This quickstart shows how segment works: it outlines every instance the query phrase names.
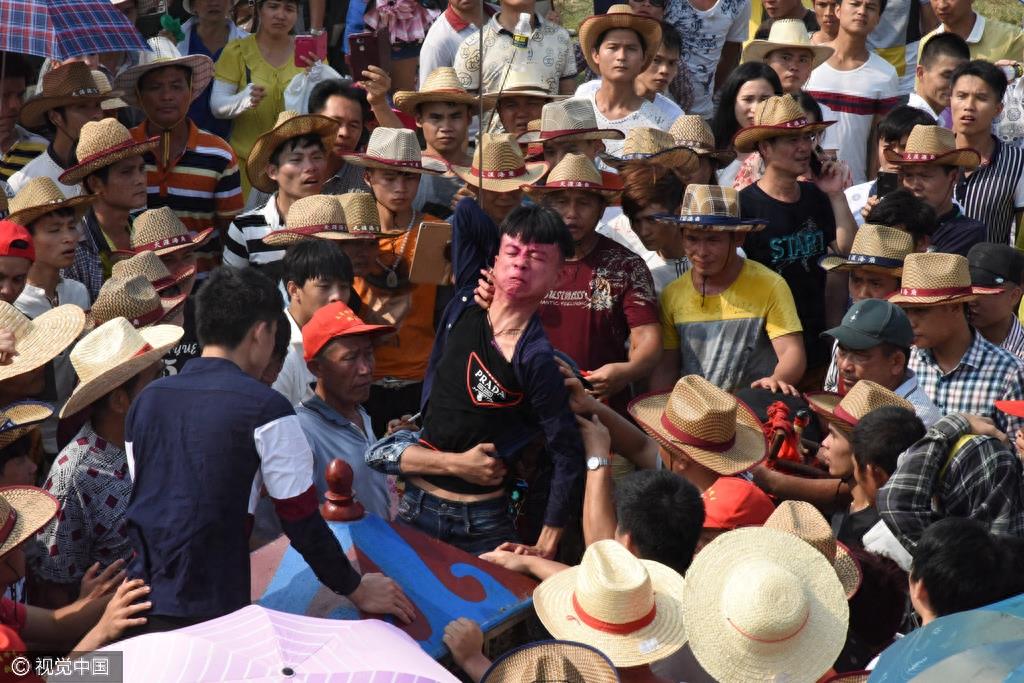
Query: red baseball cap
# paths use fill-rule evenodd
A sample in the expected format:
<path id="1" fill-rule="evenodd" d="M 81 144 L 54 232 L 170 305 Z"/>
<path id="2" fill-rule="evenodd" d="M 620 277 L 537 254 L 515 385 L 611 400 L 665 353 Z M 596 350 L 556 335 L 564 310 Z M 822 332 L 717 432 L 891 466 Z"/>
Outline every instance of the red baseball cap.
<path id="1" fill-rule="evenodd" d="M 1013 416 L 1024 417 L 1024 400 L 1000 400 L 995 402 L 995 406 L 1001 411 Z"/>
<path id="2" fill-rule="evenodd" d="M 702 494 L 705 510 L 704 528 L 728 530 L 749 526 L 762 526 L 776 508 L 771 500 L 760 488 L 743 478 L 730 476 L 725 476 L 720 478 Z"/>
<path id="3" fill-rule="evenodd" d="M 395 327 L 388 325 L 373 325 L 363 322 L 348 306 L 341 302 L 336 302 L 320 308 L 302 329 L 304 359 L 308 361 L 315 357 L 324 346 L 333 339 L 339 337 L 369 334 L 385 334 L 395 332 Z"/>
<path id="4" fill-rule="evenodd" d="M 0 256 L 7 256 L 24 258 L 32 262 L 36 259 L 33 240 L 27 229 L 21 225 L 9 220 L 1 220 L 0 225 Z"/>

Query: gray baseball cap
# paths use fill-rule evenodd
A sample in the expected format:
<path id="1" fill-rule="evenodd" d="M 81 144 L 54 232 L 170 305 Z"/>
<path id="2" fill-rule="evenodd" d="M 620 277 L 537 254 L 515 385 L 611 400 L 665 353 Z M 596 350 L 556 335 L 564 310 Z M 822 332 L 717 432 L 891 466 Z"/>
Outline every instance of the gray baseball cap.
<path id="1" fill-rule="evenodd" d="M 844 347 L 854 350 L 866 350 L 883 343 L 889 343 L 902 348 L 908 348 L 912 345 L 914 336 L 908 317 L 901 308 L 887 301 L 878 299 L 866 299 L 853 304 L 844 316 L 840 326 L 824 331 L 821 336 L 832 336 Z"/>

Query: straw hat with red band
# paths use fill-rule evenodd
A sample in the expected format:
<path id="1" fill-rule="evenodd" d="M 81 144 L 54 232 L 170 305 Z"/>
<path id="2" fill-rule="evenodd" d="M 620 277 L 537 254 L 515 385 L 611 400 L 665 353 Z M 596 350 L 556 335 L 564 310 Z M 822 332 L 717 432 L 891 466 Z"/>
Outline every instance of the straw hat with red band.
<path id="1" fill-rule="evenodd" d="M 112 265 L 112 277 L 123 279 L 129 279 L 136 276 L 141 276 L 150 282 L 155 290 L 160 293 L 185 281 L 196 273 L 196 265 L 190 265 L 182 268 L 172 274 L 154 251 L 142 251 L 129 258 L 118 261 Z"/>
<path id="2" fill-rule="evenodd" d="M 772 96 L 758 104 L 755 109 L 753 125 L 742 129 L 734 135 L 733 145 L 737 152 L 743 153 L 756 151 L 758 141 L 802 133 L 816 133 L 824 130 L 836 122 L 830 121 L 814 123 L 808 121 L 806 114 L 798 102 L 789 94 L 778 96 Z"/>
<path id="3" fill-rule="evenodd" d="M 793 534 L 769 528 L 742 528 L 717 537 L 697 554 L 688 570 L 683 595 L 683 614 L 693 655 L 708 674 L 718 681 L 758 681 L 779 680 L 813 683 L 830 669 L 845 644 L 849 620 L 849 607 L 845 592 L 833 567 L 821 553 Z"/>
<path id="4" fill-rule="evenodd" d="M 200 245 L 210 237 L 213 231 L 211 227 L 196 233 L 189 230 L 170 207 L 146 210 L 133 221 L 131 239 L 131 250 L 117 252 L 135 254 L 144 251 L 153 251 L 159 256 L 192 249 Z"/>
<path id="5" fill-rule="evenodd" d="M 591 683 L 618 683 L 620 679 L 614 666 L 607 656 L 594 647 L 575 642 L 552 640 L 529 643 L 510 650 L 495 660 L 480 679 L 480 683 L 535 683 L 542 682 Z"/>
<path id="6" fill-rule="evenodd" d="M 688 375 L 679 379 L 671 392 L 650 394 L 637 398 L 629 404 L 628 411 L 641 427 L 673 454 L 684 454 L 700 464 L 722 475 L 733 475 L 749 469 L 763 460 L 767 454 L 767 443 L 759 421 L 751 409 L 731 395 L 697 375 Z"/>
<path id="7" fill-rule="evenodd" d="M 46 491 L 35 486 L 15 485 L 0 487 L 0 558 L 2 558 L 40 530 L 58 513 L 59 501 Z"/>
<path id="8" fill-rule="evenodd" d="M 644 59 L 640 72 L 647 69 L 661 45 L 662 33 L 660 21 L 634 13 L 629 4 L 617 4 L 609 7 L 606 13 L 588 17 L 581 22 L 578 32 L 580 49 L 588 65 L 595 73 L 599 73 L 599 68 L 591 54 L 597 47 L 596 42 L 606 31 L 617 29 L 629 29 L 634 31 L 642 38 Z"/>
<path id="9" fill-rule="evenodd" d="M 813 505 L 803 501 L 786 500 L 781 502 L 771 515 L 764 523 L 764 527 L 778 530 L 793 534 L 816 549 L 832 564 L 848 598 L 852 598 L 859 588 L 863 577 L 860 565 L 845 546 L 837 541 L 829 523 Z"/>
<path id="10" fill-rule="evenodd" d="M 406 232 L 404 229 L 382 231 L 376 200 L 371 193 L 361 191 L 344 193 L 336 198 L 344 213 L 348 237 L 345 239 L 359 239 L 366 240 L 377 239 L 384 235 L 400 234 Z"/>
<path id="11" fill-rule="evenodd" d="M 105 167 L 110 166 L 122 160 L 141 155 L 155 149 L 159 143 L 159 137 L 155 136 L 142 142 L 135 142 L 127 128 L 114 118 L 106 118 L 99 121 L 88 121 L 82 127 L 76 149 L 76 156 L 78 163 L 67 170 L 59 177 L 61 184 L 74 185 L 83 181 L 85 177 Z"/>
<path id="12" fill-rule="evenodd" d="M 317 238 L 332 240 L 353 239 L 347 230 L 345 214 L 337 197 L 329 195 L 313 195 L 295 201 L 289 210 L 285 228 L 271 232 L 262 239 L 264 243 L 273 246 L 286 246 L 306 239 Z"/>
<path id="13" fill-rule="evenodd" d="M 886 160 L 899 166 L 910 165 L 932 165 L 955 166 L 967 169 L 977 168 L 981 162 L 980 154 L 976 150 L 969 148 L 958 148 L 954 131 L 935 125 L 914 125 L 901 154 L 887 149 L 884 153 Z"/>
<path id="14" fill-rule="evenodd" d="M 568 153 L 551 170 L 546 179 L 545 183 L 541 185 L 523 185 L 522 189 L 530 197 L 535 200 L 555 192 L 573 190 L 596 193 L 608 202 L 616 200 L 621 193 L 621 188 L 617 189 L 605 185 L 601 174 L 592 161 L 584 155 Z"/>
<path id="15" fill-rule="evenodd" d="M 827 61 L 834 53 L 834 48 L 825 45 L 812 43 L 807 29 L 802 19 L 779 19 L 772 22 L 767 39 L 756 39 L 749 42 L 745 47 L 741 56 L 741 62 L 763 62 L 770 53 L 779 50 L 793 51 L 802 50 L 811 52 L 813 56 L 812 70 Z"/>
<path id="16" fill-rule="evenodd" d="M 617 668 L 639 666 L 663 659 L 677 651 L 686 643 L 686 631 L 680 607 L 685 581 L 677 572 L 657 562 L 638 559 L 616 540 L 601 540 L 587 547 L 580 564 L 561 571 L 542 582 L 533 592 L 534 606 L 538 617 L 549 632 L 556 638 L 581 642 L 595 647 L 605 654 Z"/>
<path id="17" fill-rule="evenodd" d="M 59 413 L 61 418 L 77 413 L 131 379 L 149 366 L 159 361 L 168 350 L 178 342 L 185 332 L 182 328 L 174 325 L 158 325 L 137 330 L 126 318 L 115 318 L 104 323 L 82 338 L 70 353 L 70 359 L 79 379 L 79 383 Z"/>
<path id="18" fill-rule="evenodd" d="M 625 136 L 621 131 L 614 129 L 602 129 L 598 126 L 593 106 L 588 100 L 575 98 L 549 103 L 544 105 L 537 130 L 528 128 L 527 132 L 520 135 L 517 140 L 520 144 L 553 142 L 554 141 L 576 141 L 614 139 L 621 139 Z"/>
<path id="19" fill-rule="evenodd" d="M 889 406 L 903 408 L 913 412 L 914 408 L 912 404 L 888 389 L 870 380 L 859 380 L 847 394 L 841 397 L 837 394 L 825 392 L 814 392 L 806 394 L 806 399 L 813 410 L 832 423 L 848 432 L 852 430 L 866 415 L 878 408 Z"/>
<path id="20" fill-rule="evenodd" d="M 20 111 L 19 122 L 29 128 L 37 128 L 46 123 L 46 113 L 56 108 L 85 103 L 94 103 L 120 96 L 122 92 L 101 92 L 88 66 L 83 62 L 72 62 L 52 69 L 43 75 L 41 88 L 35 96 L 25 101 Z"/>
<path id="21" fill-rule="evenodd" d="M 367 335 L 376 336 L 395 332 L 395 327 L 388 325 L 365 324 L 344 302 L 335 302 L 319 309 L 302 329 L 304 360 L 310 361 L 333 339 L 341 337 Z"/>
<path id="22" fill-rule="evenodd" d="M 897 277 L 901 275 L 906 256 L 914 251 L 913 237 L 907 232 L 893 227 L 865 223 L 857 230 L 849 256 L 825 256 L 818 263 L 825 271 L 836 270 L 840 271 L 861 268 Z"/>
<path id="23" fill-rule="evenodd" d="M 971 279 L 968 259 L 958 254 L 931 252 L 908 254 L 905 260 L 899 289 L 887 299 L 892 303 L 907 307 L 937 305 L 969 301 L 985 291 L 979 288 L 973 288 Z"/>
<path id="24" fill-rule="evenodd" d="M 561 101 L 569 98 L 570 96 L 550 92 L 546 82 L 539 77 L 537 73 L 531 70 L 509 72 L 500 90 L 487 92 L 483 96 L 486 101 L 492 102 L 491 107 L 495 107 L 500 100 L 513 97 L 525 97 L 550 101 Z"/>
<path id="25" fill-rule="evenodd" d="M 774 503 L 759 487 L 741 477 L 725 476 L 719 478 L 701 494 L 705 510 L 704 529 L 730 530 L 747 526 L 759 526 L 765 523 L 775 509 Z"/>
<path id="26" fill-rule="evenodd" d="M 483 189 L 495 192 L 509 192 L 521 189 L 522 185 L 533 185 L 548 171 L 548 165 L 543 162 L 526 162 L 518 144 L 514 142 L 510 134 L 483 134 L 481 142 L 474 153 L 471 167 L 452 165 L 452 171 L 467 184 L 476 187 L 481 187 L 481 175 Z"/>
<path id="27" fill-rule="evenodd" d="M 0 328 L 14 333 L 16 354 L 10 362 L 5 365 L 0 365 L 0 381 L 8 379 L 37 369 L 55 358 L 77 339 L 85 325 L 85 313 L 79 306 L 72 304 L 61 305 L 47 311 L 33 319 L 28 318 L 12 305 L 0 300 Z"/>
<path id="28" fill-rule="evenodd" d="M 668 132 L 673 138 L 676 144 L 689 149 L 699 156 L 709 157 L 720 165 L 729 163 L 737 157 L 735 151 L 718 149 L 711 128 L 701 115 L 684 115 L 678 117 L 673 123 Z"/>
<path id="29" fill-rule="evenodd" d="M 90 326 L 97 327 L 115 318 L 124 317 L 136 328 L 144 328 L 158 323 L 169 317 L 183 305 L 189 294 L 182 293 L 174 297 L 162 298 L 150 282 L 144 276 L 139 275 L 128 278 L 113 276 L 104 283 L 88 315 Z"/>
<path id="30" fill-rule="evenodd" d="M 39 401 L 18 401 L 7 406 L 0 411 L 0 448 L 5 447 L 36 428 L 44 421 L 53 415 L 54 411 L 52 405 Z"/>
<path id="31" fill-rule="evenodd" d="M 214 77 L 215 67 L 213 60 L 209 56 L 197 54 L 182 55 L 174 42 L 162 36 L 148 38 L 149 49 L 138 53 L 140 57 L 137 65 L 126 68 L 116 76 L 114 86 L 124 92 L 124 98 L 133 106 L 141 108 L 138 96 L 139 81 L 149 72 L 171 66 L 176 66 L 186 69 L 190 72 L 191 102 L 200 97 Z"/>
<path id="32" fill-rule="evenodd" d="M 0 220 L 0 256 L 23 258 L 33 263 L 35 259 L 34 243 L 31 235 L 25 227 L 20 224 L 10 220 Z"/>
<path id="33" fill-rule="evenodd" d="M 9 202 L 10 213 L 7 219 L 21 225 L 28 226 L 45 215 L 65 209 L 73 209 L 76 221 L 80 221 L 90 205 L 97 199 L 94 195 L 83 195 L 67 198 L 49 176 L 39 176 L 28 181 Z"/>
<path id="34" fill-rule="evenodd" d="M 354 165 L 374 169 L 383 169 L 410 173 L 438 175 L 438 171 L 424 166 L 421 152 L 415 132 L 411 130 L 382 127 L 377 127 L 372 131 L 365 153 L 357 153 L 342 155 L 345 161 Z"/>
<path id="35" fill-rule="evenodd" d="M 480 103 L 480 98 L 468 92 L 462 85 L 454 68 L 449 66 L 442 66 L 435 69 L 429 73 L 417 91 L 397 91 L 393 98 L 395 107 L 409 115 L 416 115 L 418 106 L 427 103 L 445 103 L 470 105 L 475 112 Z M 483 99 L 483 106 L 485 110 L 493 109 L 496 97 L 485 95 Z"/>

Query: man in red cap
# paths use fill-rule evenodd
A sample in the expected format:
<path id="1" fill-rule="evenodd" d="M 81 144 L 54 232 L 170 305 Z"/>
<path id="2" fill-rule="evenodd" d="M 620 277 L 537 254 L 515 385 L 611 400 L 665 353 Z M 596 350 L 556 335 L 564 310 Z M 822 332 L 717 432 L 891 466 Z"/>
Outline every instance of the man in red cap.
<path id="1" fill-rule="evenodd" d="M 29 269 L 35 259 L 35 251 L 33 241 L 31 236 L 26 228 L 10 220 L 2 220 L 0 224 L 0 300 L 12 304 L 18 299 L 24 289 Z"/>

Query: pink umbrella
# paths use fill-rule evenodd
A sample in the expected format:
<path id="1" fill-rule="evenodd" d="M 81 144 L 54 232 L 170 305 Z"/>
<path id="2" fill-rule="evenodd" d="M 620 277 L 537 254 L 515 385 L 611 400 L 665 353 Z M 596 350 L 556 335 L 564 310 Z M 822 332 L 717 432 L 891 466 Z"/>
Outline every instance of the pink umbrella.
<path id="1" fill-rule="evenodd" d="M 379 620 L 344 621 L 298 616 L 251 605 L 228 615 L 178 630 L 144 635 L 113 644 L 102 651 L 122 651 L 124 659 L 123 680 L 129 683 L 200 683 L 235 681 L 345 683 L 457 683 L 457 679 L 426 654 L 412 638 L 397 628 Z"/>

